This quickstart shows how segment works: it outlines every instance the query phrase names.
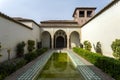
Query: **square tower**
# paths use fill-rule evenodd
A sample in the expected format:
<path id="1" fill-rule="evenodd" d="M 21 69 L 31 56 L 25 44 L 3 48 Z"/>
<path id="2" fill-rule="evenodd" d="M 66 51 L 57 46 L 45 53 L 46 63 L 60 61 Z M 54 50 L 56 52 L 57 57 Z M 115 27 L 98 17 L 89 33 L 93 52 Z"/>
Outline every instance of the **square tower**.
<path id="1" fill-rule="evenodd" d="M 93 7 L 77 7 L 74 12 L 73 14 L 74 20 L 78 22 L 79 25 L 83 25 L 85 23 L 91 18 L 95 15 L 95 9 L 97 8 Z"/>

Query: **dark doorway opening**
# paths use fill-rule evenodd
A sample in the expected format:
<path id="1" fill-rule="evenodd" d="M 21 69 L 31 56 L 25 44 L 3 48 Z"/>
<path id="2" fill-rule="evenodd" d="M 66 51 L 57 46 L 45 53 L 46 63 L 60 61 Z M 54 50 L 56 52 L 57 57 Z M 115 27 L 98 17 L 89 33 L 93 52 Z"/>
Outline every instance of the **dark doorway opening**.
<path id="1" fill-rule="evenodd" d="M 58 36 L 60 37 L 57 37 L 56 42 L 56 48 L 64 48 L 64 38 L 62 36 Z"/>

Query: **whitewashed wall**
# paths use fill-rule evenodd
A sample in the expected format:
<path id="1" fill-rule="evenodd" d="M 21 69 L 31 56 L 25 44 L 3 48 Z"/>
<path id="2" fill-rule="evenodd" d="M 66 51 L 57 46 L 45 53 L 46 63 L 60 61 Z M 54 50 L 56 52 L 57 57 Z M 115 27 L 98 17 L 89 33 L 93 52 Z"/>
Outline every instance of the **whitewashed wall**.
<path id="1" fill-rule="evenodd" d="M 41 41 L 41 36 L 40 36 L 41 34 L 40 34 L 40 27 L 34 23 L 32 25 L 34 26 L 32 26 L 33 27 L 32 34 L 33 36 L 33 40 L 36 41 L 36 43 L 35 43 L 37 45 L 37 42 L 40 42 Z M 37 47 L 37 46 L 36 46 Z"/>
<path id="2" fill-rule="evenodd" d="M 113 41 L 118 38 L 119 40 L 120 38 L 120 0 L 119 2 L 104 12 L 94 19 L 84 26 L 83 26 L 81 30 L 82 34 L 82 42 L 86 41 L 84 40 L 89 40 L 93 45 L 93 43 L 95 44 L 99 41 L 101 42 L 102 46 L 102 48 L 104 55 L 112 57 L 112 51 L 111 47 L 112 41 Z M 93 50 L 94 52 L 94 49 Z"/>
<path id="3" fill-rule="evenodd" d="M 22 23 L 30 27 L 31 28 L 33 28 L 33 23 L 28 21 L 29 22 L 25 21 L 19 21 Z"/>
<path id="4" fill-rule="evenodd" d="M 9 49 L 10 47 L 11 51 L 11 58 L 14 58 L 16 56 L 16 52 L 15 49 L 16 51 L 16 46 L 19 42 L 24 41 L 27 43 L 28 40 L 34 40 L 38 39 L 38 41 L 40 36 L 38 36 L 39 34 L 39 28 L 35 26 L 36 28 L 34 29 L 33 27 L 33 30 L 27 29 L 29 28 L 24 27 L 21 25 L 6 19 L 0 16 L 0 41 L 2 46 L 2 50 L 0 54 L 2 54 L 2 57 L 0 57 L 0 62 L 4 61 L 8 59 L 7 49 Z M 27 52 L 27 48 L 25 48 L 25 52 Z"/>
<path id="5" fill-rule="evenodd" d="M 31 37 L 32 37 L 34 41 L 36 41 L 35 45 L 36 45 L 38 44 L 36 43 L 41 41 L 41 39 L 40 34 L 41 36 L 40 31 L 40 27 L 33 22 L 31 21 L 27 21 L 23 22 L 25 21 L 19 21 L 22 23 L 28 26 L 29 27 L 34 29 L 30 31 L 32 31 L 32 33 Z M 38 46 L 34 46 L 36 47 Z"/>

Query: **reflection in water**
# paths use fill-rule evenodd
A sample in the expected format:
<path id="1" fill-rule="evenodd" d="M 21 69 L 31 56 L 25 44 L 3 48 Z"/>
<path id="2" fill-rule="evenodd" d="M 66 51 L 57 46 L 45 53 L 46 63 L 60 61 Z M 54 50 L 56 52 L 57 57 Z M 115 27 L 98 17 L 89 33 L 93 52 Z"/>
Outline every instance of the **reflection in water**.
<path id="1" fill-rule="evenodd" d="M 36 80 L 83 80 L 80 74 L 75 68 L 72 63 L 70 59 L 67 55 L 67 53 L 53 53 L 53 54 L 50 59 L 47 63 L 38 77 L 38 79 Z"/>

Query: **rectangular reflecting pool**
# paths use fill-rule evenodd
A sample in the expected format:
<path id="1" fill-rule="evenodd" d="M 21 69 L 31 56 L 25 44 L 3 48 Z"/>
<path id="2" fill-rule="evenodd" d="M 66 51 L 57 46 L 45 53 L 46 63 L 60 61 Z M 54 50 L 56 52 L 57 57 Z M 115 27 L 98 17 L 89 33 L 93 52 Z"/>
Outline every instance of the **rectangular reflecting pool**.
<path id="1" fill-rule="evenodd" d="M 84 80 L 80 73 L 74 66 L 71 60 L 68 56 L 67 53 L 53 53 L 53 54 L 50 59 L 49 59 L 47 63 L 42 70 L 38 76 L 36 80 Z"/>

